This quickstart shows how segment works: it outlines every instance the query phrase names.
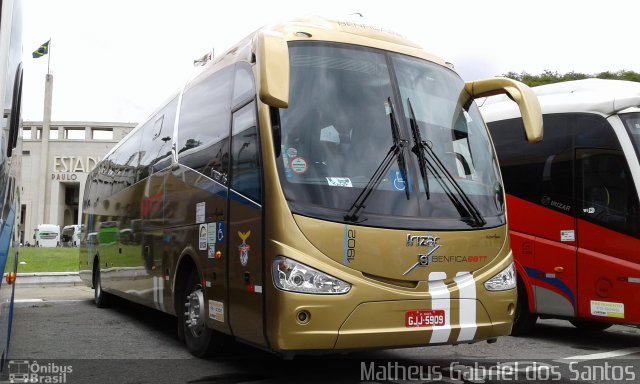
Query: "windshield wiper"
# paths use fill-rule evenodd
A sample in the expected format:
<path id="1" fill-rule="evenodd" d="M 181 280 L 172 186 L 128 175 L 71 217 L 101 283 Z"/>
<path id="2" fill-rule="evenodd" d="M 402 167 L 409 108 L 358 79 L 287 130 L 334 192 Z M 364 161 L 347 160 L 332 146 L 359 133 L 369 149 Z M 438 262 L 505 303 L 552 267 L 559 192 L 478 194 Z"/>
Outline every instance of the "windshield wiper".
<path id="1" fill-rule="evenodd" d="M 418 123 L 412 107 L 410 99 L 408 97 L 407 102 L 410 114 L 410 122 L 415 144 L 411 151 L 418 157 L 421 173 L 425 187 L 427 198 L 430 198 L 426 170 L 428 169 L 432 172 L 447 195 L 463 218 L 470 217 L 471 221 L 463 220 L 473 227 L 480 227 L 485 226 L 486 222 L 479 211 L 451 174 L 446 168 L 432 148 L 432 143 L 421 139 Z M 427 161 L 425 154 L 426 153 L 432 161 Z M 445 179 L 450 183 L 445 183 Z"/>
<path id="2" fill-rule="evenodd" d="M 427 198 L 430 199 L 430 191 L 428 178 L 427 171 L 427 161 L 424 152 L 421 148 L 423 142 L 414 112 L 411 104 L 410 99 L 407 99 L 411 118 L 410 119 L 410 123 L 412 134 L 413 139 L 415 144 L 411 150 L 418 158 L 419 167 L 421 175 Z"/>
<path id="3" fill-rule="evenodd" d="M 395 114 L 392 102 L 391 97 L 387 98 L 390 110 L 390 126 L 393 140 L 393 144 L 384 158 L 365 187 L 355 200 L 348 212 L 344 217 L 345 221 L 357 222 L 358 218 L 358 213 L 365 207 L 365 203 L 380 183 L 383 177 L 390 167 L 394 158 L 397 158 L 397 163 L 403 179 L 405 193 L 408 201 L 410 199 L 410 195 L 406 163 L 404 155 L 404 149 L 408 142 L 400 137 L 399 125 Z"/>

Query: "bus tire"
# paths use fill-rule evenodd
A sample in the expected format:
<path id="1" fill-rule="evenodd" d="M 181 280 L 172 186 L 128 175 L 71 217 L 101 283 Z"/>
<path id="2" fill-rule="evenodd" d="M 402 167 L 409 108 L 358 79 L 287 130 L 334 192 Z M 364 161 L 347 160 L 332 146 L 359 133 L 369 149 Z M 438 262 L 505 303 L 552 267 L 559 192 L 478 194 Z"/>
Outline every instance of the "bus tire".
<path id="1" fill-rule="evenodd" d="M 207 357 L 222 351 L 224 344 L 224 335 L 216 331 L 209 329 L 206 324 L 206 311 L 204 299 L 204 290 L 199 280 L 197 271 L 194 266 L 189 272 L 183 282 L 181 288 L 178 292 L 179 305 L 178 318 L 180 332 L 184 338 L 185 344 L 190 353 L 197 357 Z"/>
<path id="2" fill-rule="evenodd" d="M 525 335 L 531 332 L 535 326 L 538 316 L 529 312 L 529 306 L 527 292 L 522 282 L 518 279 L 517 289 L 518 291 L 518 297 L 511 335 L 514 336 L 520 336 Z"/>
<path id="3" fill-rule="evenodd" d="M 590 332 L 600 332 L 609 328 L 613 325 L 611 324 L 592 321 L 580 320 L 570 320 L 570 323 L 576 327 L 579 331 Z"/>
<path id="4" fill-rule="evenodd" d="M 99 265 L 94 261 L 93 274 L 94 301 L 97 308 L 105 308 L 109 307 L 111 303 L 111 299 L 110 295 L 102 290 L 101 281 L 101 275 Z"/>

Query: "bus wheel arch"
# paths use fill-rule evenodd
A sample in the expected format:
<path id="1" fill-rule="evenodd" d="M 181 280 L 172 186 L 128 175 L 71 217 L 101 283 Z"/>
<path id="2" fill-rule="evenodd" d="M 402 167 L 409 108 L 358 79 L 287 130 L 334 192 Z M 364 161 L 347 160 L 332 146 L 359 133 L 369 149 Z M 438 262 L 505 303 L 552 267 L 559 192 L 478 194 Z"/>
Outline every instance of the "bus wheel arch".
<path id="1" fill-rule="evenodd" d="M 174 305 L 177 318 L 177 327 L 179 340 L 183 341 L 191 354 L 198 357 L 205 357 L 220 352 L 224 346 L 225 336 L 207 327 L 206 306 L 200 271 L 193 257 L 188 253 L 183 253 L 179 259 L 174 281 Z"/>

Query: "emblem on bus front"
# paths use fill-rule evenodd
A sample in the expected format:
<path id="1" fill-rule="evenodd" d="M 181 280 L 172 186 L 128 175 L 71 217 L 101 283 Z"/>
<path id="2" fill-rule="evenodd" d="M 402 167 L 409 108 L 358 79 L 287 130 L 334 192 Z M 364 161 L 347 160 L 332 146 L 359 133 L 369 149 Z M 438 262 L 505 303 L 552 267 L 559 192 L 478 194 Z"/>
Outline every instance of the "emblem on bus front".
<path id="1" fill-rule="evenodd" d="M 412 272 L 415 268 L 420 267 L 425 267 L 431 264 L 433 260 L 433 254 L 442 246 L 437 244 L 439 237 L 429 236 L 414 236 L 408 233 L 406 240 L 406 245 L 409 247 L 417 246 L 420 247 L 428 247 L 429 249 L 428 253 L 424 254 L 418 254 L 417 257 L 418 259 L 416 263 L 411 266 L 408 270 L 403 273 L 403 276 L 405 276 Z"/>
<path id="2" fill-rule="evenodd" d="M 420 247 L 428 247 L 437 246 L 437 242 L 440 238 L 436 236 L 415 236 L 407 233 L 406 242 L 406 247 L 414 247 L 412 246 Z"/>

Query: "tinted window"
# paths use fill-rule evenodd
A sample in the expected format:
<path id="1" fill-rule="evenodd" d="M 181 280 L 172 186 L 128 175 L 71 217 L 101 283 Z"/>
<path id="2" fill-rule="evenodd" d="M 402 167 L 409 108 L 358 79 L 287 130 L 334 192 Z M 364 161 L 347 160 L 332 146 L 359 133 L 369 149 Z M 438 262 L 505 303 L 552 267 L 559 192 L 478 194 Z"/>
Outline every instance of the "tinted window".
<path id="1" fill-rule="evenodd" d="M 143 142 L 141 148 L 140 173 L 140 177 L 143 178 L 166 167 L 171 164 L 171 148 L 177 105 L 177 96 L 165 107 L 148 122 L 144 126 Z"/>
<path id="2" fill-rule="evenodd" d="M 575 147 L 601 148 L 616 149 L 621 148 L 617 137 L 610 124 L 602 116 L 589 114 L 570 114 L 572 121 L 575 126 Z"/>
<path id="3" fill-rule="evenodd" d="M 255 88 L 253 80 L 253 75 L 250 66 L 241 62 L 236 68 L 234 84 L 233 91 L 233 103 L 234 107 L 238 103 L 246 100 L 254 96 L 255 92 Z"/>
<path id="4" fill-rule="evenodd" d="M 524 127 L 520 118 L 490 123 L 489 126 L 498 155 L 506 190 L 511 195 L 566 213 L 576 212 L 582 209 L 574 210 L 573 195 L 573 148 L 620 149 L 620 145 L 609 123 L 601 116 L 583 113 L 568 113 L 564 114 L 544 114 L 544 139 L 538 144 L 529 144 L 522 135 Z"/>
<path id="5" fill-rule="evenodd" d="M 581 210 L 580 214 L 582 218 L 611 229 L 637 236 L 640 228 L 639 218 L 640 210 L 637 195 L 627 163 L 623 152 L 619 150 L 597 149 L 580 149 L 576 151 L 577 161 L 579 193 L 578 200 Z"/>
<path id="6" fill-rule="evenodd" d="M 540 204 L 565 213 L 572 212 L 572 160 L 573 156 L 572 145 L 572 131 L 569 115 L 545 115 L 544 120 L 544 139 L 536 144 L 529 144 L 523 136 L 524 127 L 520 118 L 494 122 L 489 124 L 490 131 L 497 151 L 505 187 L 507 193 L 533 203 Z"/>
<path id="7" fill-rule="evenodd" d="M 230 119 L 230 109 L 233 75 L 233 67 L 228 67 L 215 73 L 194 86 L 183 95 L 180 116 L 178 139 L 178 150 L 180 163 L 199 171 L 220 181 L 226 181 L 226 177 L 228 157 L 228 138 Z"/>
<path id="8" fill-rule="evenodd" d="M 139 179 L 137 174 L 140 154 L 140 143 L 143 131 L 138 129 L 121 144 L 109 157 L 109 169 L 108 174 L 113 181 L 113 193 L 114 193 L 135 183 Z"/>
<path id="9" fill-rule="evenodd" d="M 259 160 L 257 126 L 255 115 L 255 103 L 252 102 L 233 114 L 232 136 L 231 188 L 257 202 L 261 202 L 260 164 Z"/>

